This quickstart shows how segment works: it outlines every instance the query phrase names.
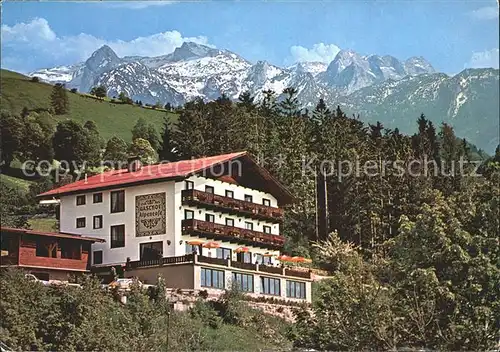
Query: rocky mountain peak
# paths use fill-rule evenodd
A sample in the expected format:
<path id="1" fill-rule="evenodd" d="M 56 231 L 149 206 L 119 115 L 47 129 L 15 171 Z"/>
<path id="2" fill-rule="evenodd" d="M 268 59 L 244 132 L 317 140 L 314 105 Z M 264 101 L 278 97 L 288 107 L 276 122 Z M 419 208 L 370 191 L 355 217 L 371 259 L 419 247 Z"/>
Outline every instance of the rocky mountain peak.
<path id="1" fill-rule="evenodd" d="M 171 61 L 179 61 L 196 59 L 209 56 L 215 56 L 220 53 L 220 51 L 204 45 L 191 42 L 184 42 L 181 46 L 175 49 L 171 56 Z"/>
<path id="2" fill-rule="evenodd" d="M 85 63 L 86 68 L 93 72 L 103 72 L 108 68 L 113 67 L 120 63 L 120 59 L 114 51 L 107 45 L 103 45 L 103 46 L 96 50 L 91 56 Z"/>
<path id="3" fill-rule="evenodd" d="M 432 73 L 436 72 L 432 65 L 424 58 L 421 56 L 413 56 L 415 57 L 411 57 L 404 62 L 405 69 L 409 75 L 415 75 L 428 73 Z"/>

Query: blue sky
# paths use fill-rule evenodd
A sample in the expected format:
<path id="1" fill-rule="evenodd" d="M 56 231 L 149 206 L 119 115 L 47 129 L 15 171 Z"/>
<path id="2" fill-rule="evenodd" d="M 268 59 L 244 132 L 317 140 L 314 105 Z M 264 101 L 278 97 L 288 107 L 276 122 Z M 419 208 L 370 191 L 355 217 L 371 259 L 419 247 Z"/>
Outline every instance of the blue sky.
<path id="1" fill-rule="evenodd" d="M 390 54 L 402 60 L 412 56 L 422 56 L 429 60 L 438 71 L 454 74 L 466 67 L 498 66 L 498 6 L 496 1 L 400 1 L 281 1 L 141 2 L 99 2 L 89 3 L 67 2 L 3 2 L 2 7 L 2 67 L 24 72 L 40 68 L 71 64 L 84 60 L 101 45 L 108 44 L 120 55 L 157 55 L 168 54 L 185 41 L 193 41 L 231 50 L 251 61 L 266 60 L 281 67 L 299 61 L 331 61 L 339 49 L 351 49 L 363 54 Z"/>

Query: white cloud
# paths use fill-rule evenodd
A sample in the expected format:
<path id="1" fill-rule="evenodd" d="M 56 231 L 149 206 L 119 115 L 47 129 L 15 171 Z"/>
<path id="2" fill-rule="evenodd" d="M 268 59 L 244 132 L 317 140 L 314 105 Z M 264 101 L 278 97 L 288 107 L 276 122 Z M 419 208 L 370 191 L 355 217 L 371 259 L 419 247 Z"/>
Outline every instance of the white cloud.
<path id="1" fill-rule="evenodd" d="M 2 57 L 2 64 L 8 65 L 8 68 L 24 72 L 47 66 L 72 64 L 86 60 L 93 52 L 103 45 L 109 45 L 120 57 L 129 55 L 152 56 L 164 55 L 172 52 L 177 47 L 188 41 L 211 46 L 205 36 L 189 37 L 183 37 L 181 33 L 175 30 L 158 33 L 143 37 L 138 37 L 129 41 L 117 40 L 111 41 L 88 34 L 83 33 L 73 36 L 58 36 L 50 27 L 49 23 L 43 18 L 36 18 L 28 23 L 18 23 L 12 26 L 1 25 Z"/>
<path id="2" fill-rule="evenodd" d="M 293 63 L 298 62 L 322 62 L 327 64 L 331 62 L 335 57 L 340 50 L 340 48 L 334 44 L 317 43 L 313 45 L 313 47 L 309 49 L 302 46 L 291 46 L 290 51 L 291 57 L 287 60 Z"/>
<path id="3" fill-rule="evenodd" d="M 480 8 L 471 12 L 470 13 L 471 16 L 479 20 L 488 20 L 497 19 L 499 16 L 499 7 L 497 6 L 486 6 L 481 8 Z"/>
<path id="4" fill-rule="evenodd" d="M 16 41 L 23 42 L 28 42 L 32 40 L 47 41 L 52 41 L 56 39 L 56 35 L 49 26 L 47 21 L 43 18 L 37 18 L 28 23 L 18 23 L 11 27 L 4 25 L 1 26 L 1 36 L 2 42 Z"/>
<path id="5" fill-rule="evenodd" d="M 133 1 L 127 0 L 129 1 L 110 1 L 109 5 L 108 3 L 107 5 L 108 7 L 117 8 L 140 9 L 142 9 L 154 6 L 156 7 L 170 5 L 177 2 L 175 1 L 157 1 L 151 0 L 137 1 Z"/>
<path id="6" fill-rule="evenodd" d="M 468 62 L 467 67 L 474 68 L 490 68 L 490 67 L 499 69 L 499 51 L 498 47 L 493 49 L 480 52 L 475 52 L 473 53 L 469 63 Z"/>

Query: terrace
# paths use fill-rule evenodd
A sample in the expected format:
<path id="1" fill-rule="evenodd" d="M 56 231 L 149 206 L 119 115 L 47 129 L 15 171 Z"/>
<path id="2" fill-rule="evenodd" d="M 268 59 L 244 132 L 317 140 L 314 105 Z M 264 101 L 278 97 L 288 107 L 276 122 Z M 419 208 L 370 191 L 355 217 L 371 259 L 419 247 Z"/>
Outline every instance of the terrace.
<path id="1" fill-rule="evenodd" d="M 132 270 L 144 268 L 157 267 L 169 265 L 183 264 L 187 264 L 191 263 L 199 265 L 212 265 L 258 272 L 259 273 L 263 273 L 279 275 L 287 277 L 293 277 L 311 280 L 312 278 L 311 270 L 304 268 L 294 268 L 270 266 L 260 264 L 246 263 L 224 259 L 203 256 L 199 255 L 190 254 L 188 255 L 173 257 L 166 257 L 152 260 L 142 261 L 127 261 L 125 268 L 128 270 Z"/>

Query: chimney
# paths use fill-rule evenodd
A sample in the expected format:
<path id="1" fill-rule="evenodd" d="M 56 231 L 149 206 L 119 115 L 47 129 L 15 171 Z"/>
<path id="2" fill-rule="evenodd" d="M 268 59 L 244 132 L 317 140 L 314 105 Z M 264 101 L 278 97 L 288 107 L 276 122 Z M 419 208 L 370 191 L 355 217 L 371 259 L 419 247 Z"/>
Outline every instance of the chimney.
<path id="1" fill-rule="evenodd" d="M 142 166 L 142 163 L 139 156 L 132 156 L 134 157 L 129 157 L 127 160 L 128 166 L 128 170 L 129 172 L 133 172 L 141 170 Z"/>

